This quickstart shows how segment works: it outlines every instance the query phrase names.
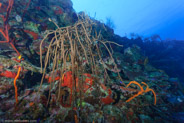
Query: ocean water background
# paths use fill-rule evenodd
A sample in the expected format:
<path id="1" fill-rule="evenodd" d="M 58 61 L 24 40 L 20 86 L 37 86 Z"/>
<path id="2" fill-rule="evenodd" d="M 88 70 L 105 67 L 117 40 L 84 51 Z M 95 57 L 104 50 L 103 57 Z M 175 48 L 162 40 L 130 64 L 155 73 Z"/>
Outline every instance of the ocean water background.
<path id="1" fill-rule="evenodd" d="M 163 39 L 169 39 L 184 40 L 184 1 L 182 0 L 164 0 L 160 1 L 150 0 L 138 0 L 140 1 L 134 0 L 89 0 L 72 0 L 74 9 L 78 12 L 80 11 L 84 11 L 90 15 L 91 16 L 98 20 L 103 20 L 101 21 L 106 22 L 106 18 L 111 18 L 114 23 L 115 27 L 115 33 L 121 36 L 130 36 L 130 33 L 134 33 L 144 37 L 148 37 L 152 35 L 157 34 Z"/>

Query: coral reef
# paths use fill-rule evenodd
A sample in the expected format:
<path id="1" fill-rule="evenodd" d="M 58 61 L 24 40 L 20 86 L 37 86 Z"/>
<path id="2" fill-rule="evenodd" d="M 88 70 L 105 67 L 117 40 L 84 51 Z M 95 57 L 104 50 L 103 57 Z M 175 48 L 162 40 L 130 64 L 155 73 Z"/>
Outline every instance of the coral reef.
<path id="1" fill-rule="evenodd" d="M 182 84 L 178 79 L 169 77 L 163 70 L 155 68 L 152 64 L 156 56 L 152 58 L 142 53 L 144 49 L 139 37 L 131 40 L 115 35 L 112 29 L 100 22 L 87 16 L 83 12 L 76 14 L 72 7 L 72 2 L 69 0 L 15 0 L 2 0 L 0 3 L 0 62 L 0 121 L 5 122 L 10 121 L 15 122 L 62 122 L 73 122 L 77 123 L 82 122 L 90 122 L 95 123 L 108 122 L 112 123 L 135 122 L 183 122 L 184 100 Z M 160 57 L 164 55 L 161 52 Z M 149 46 L 147 41 L 146 46 Z"/>

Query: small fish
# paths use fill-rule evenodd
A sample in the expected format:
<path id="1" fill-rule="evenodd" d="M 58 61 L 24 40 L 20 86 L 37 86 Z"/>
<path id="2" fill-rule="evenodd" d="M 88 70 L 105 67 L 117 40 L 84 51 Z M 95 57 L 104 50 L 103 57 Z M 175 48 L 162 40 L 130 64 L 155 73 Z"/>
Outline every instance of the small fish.
<path id="1" fill-rule="evenodd" d="M 68 63 L 70 59 L 70 55 L 68 55 L 66 60 L 67 60 Z"/>
<path id="2" fill-rule="evenodd" d="M 34 102 L 30 102 L 29 105 L 30 107 L 34 105 Z"/>
<path id="3" fill-rule="evenodd" d="M 19 61 L 22 57 L 20 54 L 18 57 Z"/>
<path id="4" fill-rule="evenodd" d="M 148 64 L 149 60 L 147 56 L 144 61 L 144 66 Z"/>

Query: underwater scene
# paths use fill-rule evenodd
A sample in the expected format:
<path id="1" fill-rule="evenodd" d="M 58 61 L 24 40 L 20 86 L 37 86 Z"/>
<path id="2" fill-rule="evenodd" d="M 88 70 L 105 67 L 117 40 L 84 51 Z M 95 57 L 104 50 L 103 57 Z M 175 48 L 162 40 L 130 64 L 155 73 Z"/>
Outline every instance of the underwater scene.
<path id="1" fill-rule="evenodd" d="M 59 123 L 184 123 L 184 40 L 164 40 L 157 34 L 147 37 L 143 37 L 136 34 L 132 33 L 130 37 L 117 35 L 114 31 L 114 25 L 111 18 L 107 18 L 107 22 L 105 23 L 91 16 L 85 12 L 77 12 L 73 7 L 73 2 L 70 0 L 0 0 L 0 123 L 8 122 Z"/>

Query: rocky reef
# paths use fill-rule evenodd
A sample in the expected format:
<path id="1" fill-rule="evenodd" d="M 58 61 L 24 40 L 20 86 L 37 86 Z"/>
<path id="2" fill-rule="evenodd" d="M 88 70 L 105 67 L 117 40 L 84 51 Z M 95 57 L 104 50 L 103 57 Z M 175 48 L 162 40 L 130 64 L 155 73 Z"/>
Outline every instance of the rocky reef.
<path id="1" fill-rule="evenodd" d="M 115 35 L 112 29 L 100 22 L 92 18 L 87 16 L 82 12 L 77 14 L 72 6 L 72 2 L 68 0 L 3 0 L 0 3 L 0 90 L 0 121 L 3 122 L 61 122 L 90 123 L 99 123 L 150 122 L 182 122 L 184 114 L 184 89 L 182 83 L 176 78 L 171 77 L 162 69 L 153 63 L 152 59 L 158 60 L 164 53 L 157 57 L 150 57 L 151 52 L 143 53 L 144 49 L 143 44 L 139 42 L 138 38 L 134 39 L 125 38 Z M 149 44 L 144 44 L 145 47 Z"/>

